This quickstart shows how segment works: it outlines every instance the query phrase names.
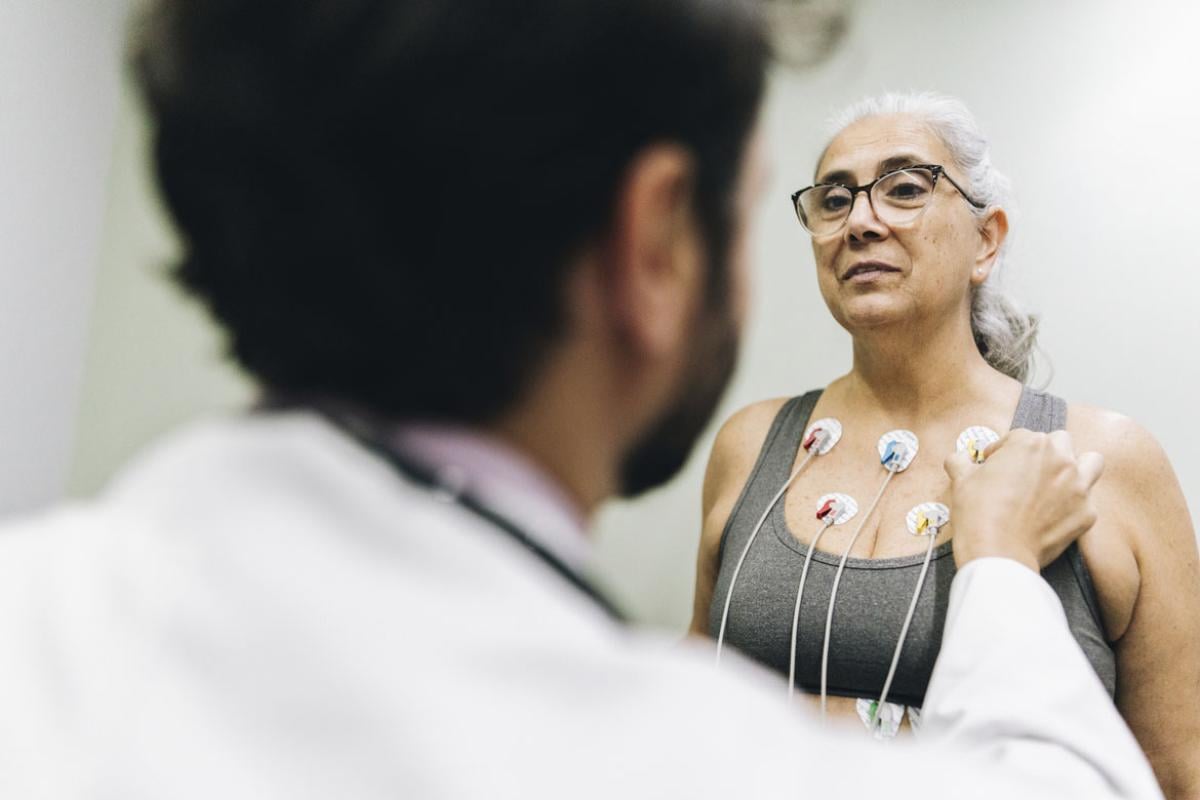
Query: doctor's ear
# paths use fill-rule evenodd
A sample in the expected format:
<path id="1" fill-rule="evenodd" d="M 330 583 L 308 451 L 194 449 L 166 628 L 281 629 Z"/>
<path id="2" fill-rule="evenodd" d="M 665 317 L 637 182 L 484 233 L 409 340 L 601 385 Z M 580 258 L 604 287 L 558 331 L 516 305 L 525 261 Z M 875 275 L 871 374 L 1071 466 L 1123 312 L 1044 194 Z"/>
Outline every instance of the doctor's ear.
<path id="1" fill-rule="evenodd" d="M 694 159 L 686 148 L 671 143 L 648 146 L 629 164 L 616 196 L 606 264 L 609 306 L 613 324 L 627 345 L 651 357 L 672 354 L 689 332 L 691 319 L 703 290 L 703 248 L 693 208 Z"/>
<path id="2" fill-rule="evenodd" d="M 979 226 L 980 239 L 975 258 L 971 281 L 972 285 L 980 285 L 986 281 L 994 266 L 998 255 L 1008 235 L 1008 222 L 1007 215 L 1003 208 L 993 205 L 982 219 Z"/>

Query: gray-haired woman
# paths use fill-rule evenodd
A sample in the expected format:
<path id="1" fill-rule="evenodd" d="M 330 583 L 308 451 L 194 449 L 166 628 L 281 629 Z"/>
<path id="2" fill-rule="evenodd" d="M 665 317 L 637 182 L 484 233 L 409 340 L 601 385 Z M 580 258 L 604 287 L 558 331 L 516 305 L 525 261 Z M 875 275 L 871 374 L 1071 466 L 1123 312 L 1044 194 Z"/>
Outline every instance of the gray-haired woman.
<path id="1" fill-rule="evenodd" d="M 869 99 L 847 109 L 819 162 L 814 184 L 794 196 L 799 219 L 812 236 L 819 288 L 832 315 L 853 337 L 853 368 L 822 391 L 752 404 L 727 421 L 716 439 L 705 480 L 693 632 L 709 635 L 791 676 L 795 687 L 820 696 L 830 715 L 857 716 L 879 737 L 919 726 L 919 709 L 939 649 L 953 565 L 953 521 L 940 520 L 934 506 L 908 520 L 910 509 L 930 501 L 948 504 L 949 481 L 942 466 L 967 428 L 1065 430 L 1050 442 L 1103 453 L 1108 467 L 1093 495 L 1099 521 L 1078 543 L 1041 571 L 1061 599 L 1071 630 L 1146 751 L 1169 797 L 1200 796 L 1200 715 L 1190 712 L 1200 688 L 1200 570 L 1194 533 L 1178 481 L 1160 447 L 1144 429 L 1115 413 L 1065 402 L 1026 386 L 1037 321 L 1017 310 L 996 288 L 1008 230 L 1005 180 L 991 165 L 985 138 L 962 103 L 939 95 L 915 94 Z M 892 471 L 901 462 L 877 447 L 881 434 L 898 429 L 915 432 L 921 453 L 902 473 Z M 839 420 L 845 433 L 828 454 L 810 457 L 822 444 L 811 428 L 825 417 Z M 839 508 L 826 501 L 835 492 L 857 499 L 858 515 L 844 524 L 832 524 Z"/>

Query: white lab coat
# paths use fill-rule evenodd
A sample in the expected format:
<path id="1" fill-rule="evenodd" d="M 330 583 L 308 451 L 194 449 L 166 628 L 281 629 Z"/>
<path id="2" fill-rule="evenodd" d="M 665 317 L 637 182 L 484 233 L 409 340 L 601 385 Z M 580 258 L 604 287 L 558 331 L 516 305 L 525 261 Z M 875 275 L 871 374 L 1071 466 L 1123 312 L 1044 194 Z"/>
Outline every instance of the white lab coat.
<path id="1" fill-rule="evenodd" d="M 787 706 L 781 683 L 734 657 L 715 673 L 710 649 L 619 629 L 580 593 L 485 522 L 413 485 L 316 416 L 296 412 L 202 423 L 151 450 L 97 501 L 8 525 L 0 533 L 0 798 L 29 798 L 491 798 L 1006 797 L 1157 797 L 1151 770 L 1069 634 L 1058 600 L 1040 578 L 1014 562 L 991 560 L 970 565 L 956 577 L 942 651 L 925 704 L 925 730 L 946 739 L 926 751 L 823 728 Z"/>

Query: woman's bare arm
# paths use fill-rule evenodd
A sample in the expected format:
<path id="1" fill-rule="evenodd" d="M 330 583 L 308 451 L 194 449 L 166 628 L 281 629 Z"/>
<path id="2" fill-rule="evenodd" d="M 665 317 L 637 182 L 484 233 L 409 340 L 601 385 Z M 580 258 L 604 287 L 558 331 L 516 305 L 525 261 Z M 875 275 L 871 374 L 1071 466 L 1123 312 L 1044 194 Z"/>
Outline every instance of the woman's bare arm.
<path id="1" fill-rule="evenodd" d="M 1145 751 L 1168 798 L 1175 800 L 1200 798 L 1200 715 L 1191 711 L 1200 695 L 1200 565 L 1195 534 L 1181 488 L 1167 457 L 1153 436 L 1128 418 L 1094 409 L 1071 410 L 1079 419 L 1079 446 L 1103 451 L 1108 466 L 1095 495 L 1100 519 L 1117 527 L 1136 566 L 1136 580 L 1128 601 L 1111 604 L 1125 609 L 1117 620 L 1109 620 L 1110 633 L 1115 625 L 1121 637 L 1117 641 L 1117 706 Z"/>
<path id="2" fill-rule="evenodd" d="M 786 398 L 779 398 L 759 402 L 742 409 L 729 418 L 719 430 L 711 452 L 705 476 L 702 495 L 702 529 L 698 551 L 693 615 L 688 633 L 707 637 L 709 610 L 718 572 L 721 539 L 730 514 L 755 463 L 771 424 Z"/>

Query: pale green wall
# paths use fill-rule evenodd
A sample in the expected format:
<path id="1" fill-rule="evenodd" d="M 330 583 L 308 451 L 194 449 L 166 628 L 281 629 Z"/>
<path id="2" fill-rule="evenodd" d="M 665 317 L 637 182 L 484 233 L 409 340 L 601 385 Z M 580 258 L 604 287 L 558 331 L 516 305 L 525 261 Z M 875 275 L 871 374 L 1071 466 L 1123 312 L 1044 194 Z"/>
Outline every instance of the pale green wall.
<path id="1" fill-rule="evenodd" d="M 122 95 L 106 225 L 97 277 L 69 490 L 73 495 L 90 494 L 101 486 L 114 469 L 146 442 L 185 419 L 207 411 L 235 407 L 245 403 L 254 395 L 250 382 L 222 357 L 222 341 L 201 308 L 186 299 L 165 276 L 176 250 L 173 232 L 158 202 L 147 157 L 148 137 L 146 118 L 128 85 Z"/>

